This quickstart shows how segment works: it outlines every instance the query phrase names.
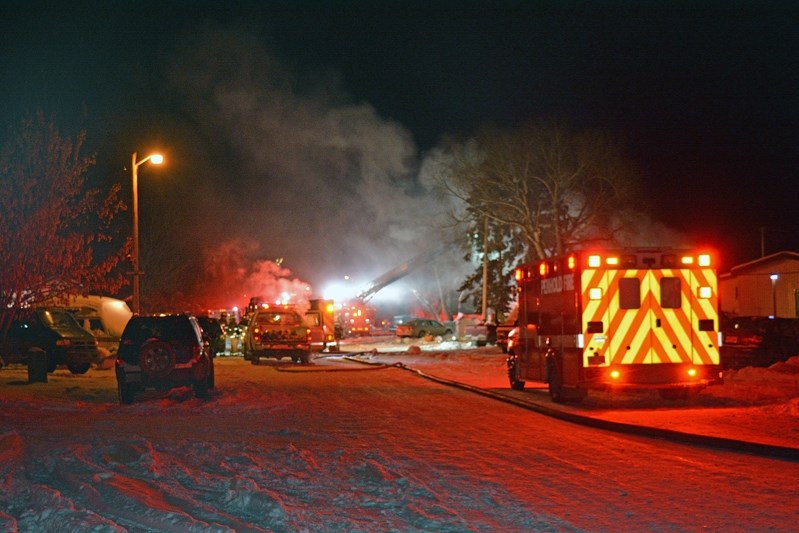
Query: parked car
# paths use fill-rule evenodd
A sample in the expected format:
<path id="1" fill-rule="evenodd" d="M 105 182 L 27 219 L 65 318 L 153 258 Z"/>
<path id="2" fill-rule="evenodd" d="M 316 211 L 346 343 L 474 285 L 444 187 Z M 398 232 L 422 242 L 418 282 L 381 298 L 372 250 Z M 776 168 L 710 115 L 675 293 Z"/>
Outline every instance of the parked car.
<path id="1" fill-rule="evenodd" d="M 769 366 L 778 361 L 784 361 L 795 355 L 799 355 L 799 319 L 759 317 L 736 317 L 722 320 L 722 334 L 721 361 L 724 368 L 740 368 L 746 366 Z"/>
<path id="2" fill-rule="evenodd" d="M 421 338 L 430 335 L 435 337 L 452 335 L 452 329 L 449 327 L 435 320 L 416 318 L 397 325 L 395 334 L 399 337 L 406 337 Z"/>
<path id="3" fill-rule="evenodd" d="M 396 334 L 396 328 L 400 325 L 406 323 L 411 320 L 413 320 L 413 317 L 409 315 L 394 315 L 390 325 L 389 330 L 392 334 Z"/>
<path id="4" fill-rule="evenodd" d="M 60 365 L 66 365 L 73 374 L 84 374 L 99 357 L 97 338 L 82 328 L 72 315 L 63 308 L 49 307 L 29 310 L 11 324 L 5 340 L 0 341 L 0 364 L 19 363 L 26 364 L 29 352 L 34 349 L 45 352 L 47 359 L 46 366 L 48 372 L 52 372 Z"/>
<path id="5" fill-rule="evenodd" d="M 207 340 L 203 339 L 202 331 L 195 317 L 188 315 L 159 315 L 155 316 L 134 316 L 128 323 L 122 335 L 115 369 L 120 403 L 125 404 L 133 403 L 136 393 L 152 388 L 163 391 L 182 386 L 191 386 L 198 398 L 206 398 L 215 384 L 214 367 L 214 355 Z"/>
<path id="6" fill-rule="evenodd" d="M 208 338 L 212 349 L 215 355 L 222 354 L 226 351 L 226 343 L 225 328 L 221 320 L 213 317 L 205 316 L 196 316 L 197 320 L 203 332 Z"/>

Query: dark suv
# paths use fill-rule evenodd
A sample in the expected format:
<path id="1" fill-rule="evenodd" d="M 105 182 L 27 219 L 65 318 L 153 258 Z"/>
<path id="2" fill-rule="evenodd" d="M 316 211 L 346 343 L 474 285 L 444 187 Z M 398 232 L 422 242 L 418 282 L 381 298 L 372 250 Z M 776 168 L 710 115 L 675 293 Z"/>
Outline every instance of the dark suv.
<path id="1" fill-rule="evenodd" d="M 179 386 L 191 386 L 198 398 L 208 398 L 210 388 L 214 388 L 214 355 L 195 317 L 188 315 L 160 315 L 156 316 L 133 316 L 123 331 L 116 361 L 116 372 L 120 404 L 133 404 L 135 394 L 149 388 L 165 391 Z"/>

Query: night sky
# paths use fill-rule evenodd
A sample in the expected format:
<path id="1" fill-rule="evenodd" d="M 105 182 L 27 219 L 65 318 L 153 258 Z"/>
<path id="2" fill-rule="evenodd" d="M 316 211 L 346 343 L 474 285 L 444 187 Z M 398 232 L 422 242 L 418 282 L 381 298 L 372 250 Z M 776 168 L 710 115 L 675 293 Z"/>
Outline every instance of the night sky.
<path id="1" fill-rule="evenodd" d="M 346 274 L 369 279 L 436 243 L 429 240 L 443 207 L 425 196 L 425 167 L 445 136 L 467 136 L 488 123 L 510 128 L 535 118 L 606 130 L 622 140 L 639 170 L 646 216 L 687 242 L 712 245 L 721 251 L 725 267 L 757 258 L 764 243 L 766 253 L 799 248 L 799 181 L 799 10 L 786 2 L 292 2 L 162 3 L 108 1 L 85 6 L 4 7 L 0 23 L 0 117 L 5 125 L 39 108 L 54 116 L 64 128 L 86 128 L 90 150 L 97 153 L 96 179 L 122 183 L 129 195 L 130 153 L 161 149 L 168 159 L 164 168 L 139 167 L 143 245 L 158 242 L 152 227 L 191 227 L 197 249 L 235 241 L 257 258 L 284 258 L 284 266 L 315 285 Z"/>

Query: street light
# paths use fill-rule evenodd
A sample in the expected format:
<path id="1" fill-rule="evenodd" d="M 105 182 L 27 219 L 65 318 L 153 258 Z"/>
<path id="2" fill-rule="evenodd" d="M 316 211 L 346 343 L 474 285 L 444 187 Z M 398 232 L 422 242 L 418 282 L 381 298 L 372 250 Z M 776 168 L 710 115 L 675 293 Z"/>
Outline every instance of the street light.
<path id="1" fill-rule="evenodd" d="M 779 278 L 779 274 L 771 274 L 770 276 L 772 288 L 772 305 L 773 311 L 772 318 L 777 318 L 777 302 L 776 287 L 776 283 Z"/>
<path id="2" fill-rule="evenodd" d="M 162 154 L 152 154 L 137 162 L 137 152 L 132 153 L 132 187 L 133 209 L 133 314 L 139 314 L 140 310 L 140 269 L 139 246 L 138 213 L 138 183 L 137 171 L 138 167 L 148 161 L 156 165 L 164 163 Z"/>

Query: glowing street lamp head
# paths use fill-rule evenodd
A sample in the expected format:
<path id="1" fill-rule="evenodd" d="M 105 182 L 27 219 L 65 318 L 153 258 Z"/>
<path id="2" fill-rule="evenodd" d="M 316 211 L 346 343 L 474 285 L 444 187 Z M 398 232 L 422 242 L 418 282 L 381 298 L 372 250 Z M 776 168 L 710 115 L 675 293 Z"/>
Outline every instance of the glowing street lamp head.
<path id="1" fill-rule="evenodd" d="M 164 156 L 159 153 L 154 153 L 149 155 L 141 160 L 137 160 L 137 154 L 135 151 L 132 155 L 132 166 L 135 173 L 137 168 L 145 163 L 149 162 L 156 165 L 161 165 L 164 161 Z"/>

